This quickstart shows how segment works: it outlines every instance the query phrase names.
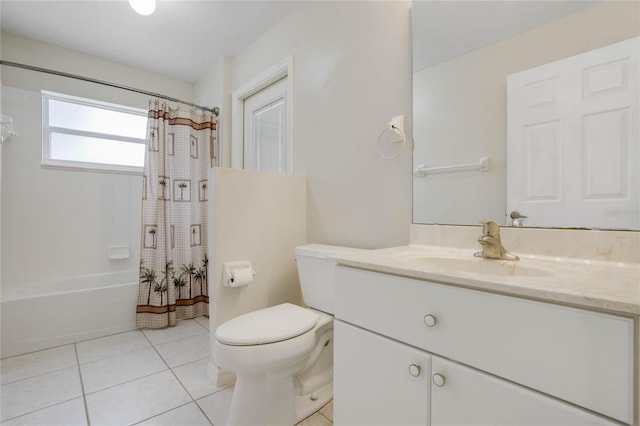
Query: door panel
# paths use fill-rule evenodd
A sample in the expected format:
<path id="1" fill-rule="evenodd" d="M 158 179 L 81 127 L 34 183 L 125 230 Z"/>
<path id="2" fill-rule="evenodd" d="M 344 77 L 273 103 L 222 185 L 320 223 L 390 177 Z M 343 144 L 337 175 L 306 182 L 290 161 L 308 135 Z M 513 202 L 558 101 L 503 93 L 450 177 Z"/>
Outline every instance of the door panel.
<path id="1" fill-rule="evenodd" d="M 638 95 L 640 37 L 625 41 L 508 76 L 507 215 L 516 210 L 527 217 L 526 226 L 640 229 L 640 145 Z"/>

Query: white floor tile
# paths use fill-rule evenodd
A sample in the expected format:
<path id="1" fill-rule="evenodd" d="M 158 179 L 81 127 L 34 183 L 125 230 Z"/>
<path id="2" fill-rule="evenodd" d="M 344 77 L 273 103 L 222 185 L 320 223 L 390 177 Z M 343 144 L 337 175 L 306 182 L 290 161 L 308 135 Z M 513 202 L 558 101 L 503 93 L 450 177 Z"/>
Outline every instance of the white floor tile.
<path id="1" fill-rule="evenodd" d="M 176 367 L 191 362 L 203 359 L 209 356 L 209 334 L 200 334 L 200 335 L 173 341 L 155 346 L 162 357 L 171 368 Z"/>
<path id="2" fill-rule="evenodd" d="M 124 426 L 139 422 L 145 426 L 156 425 L 222 426 L 226 424 L 233 388 L 221 389 L 208 378 L 209 345 L 208 318 L 201 317 L 194 320 L 180 321 L 176 327 L 162 330 L 133 331 L 98 339 L 46 350 L 2 360 L 1 417 L 2 425 L 76 426 L 88 424 L 76 358 L 77 349 L 90 419 L 92 425 Z M 333 401 L 298 425 L 302 426 L 332 426 Z M 159 355 L 148 341 L 156 342 Z M 167 363 L 172 367 L 173 373 L 167 370 Z"/>
<path id="3" fill-rule="evenodd" d="M 149 341 L 145 337 L 140 331 L 137 330 L 82 342 L 76 344 L 80 363 L 84 363 L 94 361 L 112 356 L 121 354 L 135 350 L 150 347 Z"/>
<path id="4" fill-rule="evenodd" d="M 173 369 L 174 373 L 193 398 L 194 399 L 199 399 L 220 390 L 208 376 L 207 371 L 209 359 L 207 358 L 180 366 Z"/>
<path id="5" fill-rule="evenodd" d="M 311 416 L 296 425 L 297 426 L 332 426 L 333 423 L 325 417 L 318 413 L 316 413 Z"/>
<path id="6" fill-rule="evenodd" d="M 164 412 L 188 403 L 192 399 L 169 370 L 162 372 L 120 385 L 103 390 L 86 396 L 87 405 L 90 421 L 92 426 L 104 425 L 108 426 L 121 425 L 128 425 L 148 419 Z"/>
<path id="7" fill-rule="evenodd" d="M 193 426 L 211 426 L 211 424 L 207 418 L 195 403 L 191 403 L 175 409 L 140 423 L 136 426 L 174 426 L 178 425 Z M 223 425 L 215 425 L 219 426 Z"/>
<path id="8" fill-rule="evenodd" d="M 3 426 L 34 426 L 38 425 L 55 426 L 83 426 L 87 425 L 87 420 L 83 398 L 81 397 L 15 418 L 2 423 Z"/>
<path id="9" fill-rule="evenodd" d="M 35 376 L 71 367 L 77 365 L 76 355 L 74 345 L 68 345 L 27 354 L 4 359 L 0 362 L 0 373 L 1 383 L 5 384 Z"/>
<path id="10" fill-rule="evenodd" d="M 227 424 L 227 420 L 232 396 L 233 392 L 233 388 L 229 388 L 218 392 L 198 400 L 197 403 L 204 412 L 210 421 L 216 426 L 222 426 Z"/>
<path id="11" fill-rule="evenodd" d="M 4 385 L 1 388 L 1 420 L 9 419 L 38 410 L 82 396 L 82 390 L 77 366 L 66 369 L 60 370 Z"/>
<path id="12" fill-rule="evenodd" d="M 209 330 L 209 327 L 210 321 L 209 317 L 203 316 L 195 318 L 195 321 L 208 330 Z"/>
<path id="13" fill-rule="evenodd" d="M 157 345 L 180 339 L 203 334 L 208 334 L 208 330 L 199 324 L 194 320 L 183 320 L 178 322 L 175 326 L 161 329 L 144 329 L 143 332 L 151 342 L 153 345 Z"/>
<path id="14" fill-rule="evenodd" d="M 165 363 L 153 348 L 146 348 L 83 364 L 81 364 L 81 370 L 85 393 L 91 393 L 159 372 L 168 369 Z"/>

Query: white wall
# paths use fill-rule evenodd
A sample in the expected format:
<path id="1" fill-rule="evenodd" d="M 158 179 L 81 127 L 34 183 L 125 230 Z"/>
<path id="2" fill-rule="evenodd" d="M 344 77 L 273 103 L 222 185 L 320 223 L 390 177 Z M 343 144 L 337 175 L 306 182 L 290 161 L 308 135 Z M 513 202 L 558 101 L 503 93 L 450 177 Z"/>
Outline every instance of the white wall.
<path id="1" fill-rule="evenodd" d="M 294 254 L 295 247 L 306 243 L 306 177 L 300 176 L 221 168 L 216 168 L 209 174 L 215 190 L 215 202 L 210 210 L 211 238 L 213 250 L 212 258 L 214 282 L 215 324 L 219 324 L 241 314 L 285 302 L 300 304 L 302 301 Z M 253 283 L 248 286 L 236 288 L 223 286 L 222 271 L 224 262 L 250 259 L 256 272 Z"/>
<path id="2" fill-rule="evenodd" d="M 407 244 L 411 215 L 411 150 L 408 145 L 397 159 L 388 161 L 377 155 L 376 146 L 379 133 L 394 115 L 404 114 L 407 122 L 407 133 L 411 135 L 411 82 L 410 1 L 367 2 L 305 2 L 287 15 L 233 61 L 233 89 L 238 88 L 272 66 L 293 54 L 295 63 L 294 132 L 294 171 L 308 177 L 308 208 L 307 213 L 308 241 L 366 248 L 376 248 Z"/>
<path id="3" fill-rule="evenodd" d="M 231 75 L 232 59 L 223 56 L 208 72 L 195 82 L 194 87 L 194 101 L 196 104 L 213 107 L 217 105 L 220 109 L 220 114 L 218 117 L 218 134 L 219 140 L 217 156 L 219 160 L 218 164 L 225 167 L 229 167 L 231 163 L 231 150 L 230 148 L 231 134 L 230 130 L 231 126 Z"/>
<path id="4" fill-rule="evenodd" d="M 416 178 L 414 182 L 414 223 L 474 224 L 487 218 L 506 225 L 506 125 L 507 121 L 506 88 L 507 75 L 614 43 L 640 34 L 640 2 L 606 1 L 540 27 L 423 70 L 414 75 L 414 132 L 416 139 L 414 165 L 425 164 L 431 167 L 475 162 L 482 156 L 490 156 L 490 172 L 459 173 L 434 175 L 425 178 Z"/>
<path id="5" fill-rule="evenodd" d="M 162 94 L 189 101 L 193 99 L 193 84 L 97 57 L 62 48 L 58 46 L 22 37 L 11 33 L 0 32 L 0 41 L 3 60 L 31 65 L 89 77 Z M 2 66 L 2 83 L 5 85 L 38 92 L 43 89 L 84 97 L 91 97 L 108 102 L 119 103 L 147 109 L 148 96 L 87 82 L 4 66 Z"/>
<path id="6" fill-rule="evenodd" d="M 211 343 L 216 326 L 241 314 L 286 302 L 301 304 L 302 300 L 294 254 L 295 247 L 306 243 L 306 178 L 302 176 L 219 168 L 211 169 L 209 176 L 216 197 L 209 211 L 210 235 L 210 272 L 214 278 L 211 282 L 213 295 L 210 307 Z M 224 286 L 223 269 L 224 262 L 250 260 L 256 273 L 252 284 L 236 288 Z M 209 371 L 210 377 L 220 385 L 228 384 L 232 378 L 219 371 L 211 357 Z"/>
<path id="7" fill-rule="evenodd" d="M 141 176 L 45 169 L 41 168 L 41 90 L 48 90 L 146 108 L 148 97 L 84 82 L 2 66 L 2 110 L 14 118 L 14 125 L 19 135 L 4 145 L 2 155 L 2 292 L 9 291 L 22 283 L 78 275 L 137 269 L 139 262 Z M 1 46 L 3 60 L 29 64 L 93 77 L 189 100 L 192 96 L 192 84 L 156 75 L 148 72 L 2 32 Z M 123 260 L 108 260 L 109 246 L 126 245 L 130 247 L 131 258 Z"/>

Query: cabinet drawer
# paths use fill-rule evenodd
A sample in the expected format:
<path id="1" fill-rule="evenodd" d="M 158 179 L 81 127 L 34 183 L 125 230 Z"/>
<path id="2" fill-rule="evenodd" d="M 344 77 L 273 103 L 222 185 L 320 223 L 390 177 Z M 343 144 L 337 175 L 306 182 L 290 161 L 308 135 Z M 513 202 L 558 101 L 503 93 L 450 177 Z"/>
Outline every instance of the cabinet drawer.
<path id="1" fill-rule="evenodd" d="M 535 389 L 627 423 L 633 422 L 633 323 L 631 319 L 523 299 L 339 266 L 336 270 L 336 318 L 354 324 Z"/>

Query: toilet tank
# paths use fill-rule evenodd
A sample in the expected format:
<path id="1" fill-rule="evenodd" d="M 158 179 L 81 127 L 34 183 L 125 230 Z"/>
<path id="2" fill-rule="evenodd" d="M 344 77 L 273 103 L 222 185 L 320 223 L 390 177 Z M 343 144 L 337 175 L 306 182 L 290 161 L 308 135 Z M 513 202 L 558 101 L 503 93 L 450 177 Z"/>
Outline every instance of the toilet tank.
<path id="1" fill-rule="evenodd" d="M 343 253 L 350 253 L 364 251 L 363 249 L 317 244 L 310 244 L 297 247 L 295 251 L 298 272 L 304 303 L 310 307 L 324 312 L 333 315 L 334 311 L 335 276 L 335 268 L 336 262 L 327 257 Z"/>

